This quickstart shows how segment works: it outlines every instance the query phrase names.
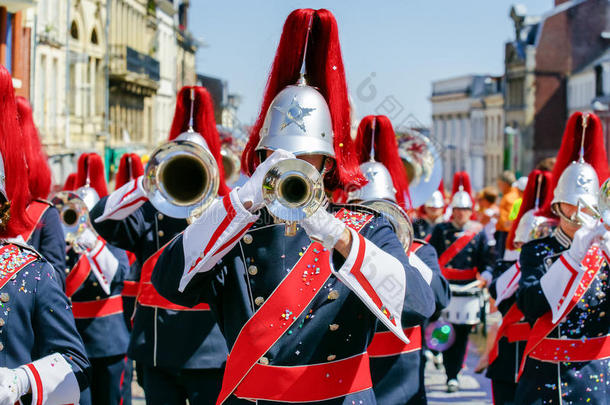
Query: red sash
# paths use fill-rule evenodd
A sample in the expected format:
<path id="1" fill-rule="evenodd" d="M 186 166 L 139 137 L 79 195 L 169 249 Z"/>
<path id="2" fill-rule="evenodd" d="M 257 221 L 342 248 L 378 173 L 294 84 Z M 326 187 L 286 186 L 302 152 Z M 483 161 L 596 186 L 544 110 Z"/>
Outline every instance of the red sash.
<path id="1" fill-rule="evenodd" d="M 50 206 L 49 204 L 40 201 L 34 200 L 27 206 L 26 211 L 27 216 L 34 222 L 33 226 L 29 229 L 23 232 L 21 235 L 24 241 L 27 242 L 30 238 L 37 227 L 38 227 L 43 215 Z"/>
<path id="2" fill-rule="evenodd" d="M 21 270 L 31 263 L 39 259 L 36 255 L 25 250 L 14 244 L 4 244 L 0 249 L 0 257 L 4 257 L 0 262 L 0 289 L 15 275 Z"/>
<path id="3" fill-rule="evenodd" d="M 604 258 L 598 246 L 591 247 L 581 264 L 585 267 L 584 274 L 576 291 L 564 313 L 566 317 L 574 308 L 578 302 L 586 292 L 598 272 L 603 264 Z M 537 320 L 532 329 L 524 353 L 521 363 L 519 373 L 519 378 L 523 372 L 527 358 L 532 352 L 548 335 L 556 326 L 552 321 L 552 311 L 549 310 Z"/>
<path id="4" fill-rule="evenodd" d="M 342 396 L 347 392 L 353 393 L 372 388 L 369 359 L 366 353 L 345 359 L 312 365 L 290 367 L 274 366 L 255 364 L 251 371 L 244 378 L 235 391 L 236 395 L 241 398 L 255 399 L 286 402 L 315 402 Z M 273 388 L 269 389 L 271 383 Z"/>
<path id="5" fill-rule="evenodd" d="M 199 304 L 192 308 L 178 305 L 171 302 L 160 295 L 155 288 L 151 281 L 153 271 L 157 261 L 167 244 L 147 259 L 142 268 L 141 275 L 137 297 L 137 301 L 140 305 L 178 311 L 209 311 L 210 308 L 208 304 Z"/>
<path id="6" fill-rule="evenodd" d="M 422 335 L 421 326 L 418 325 L 410 328 L 404 329 L 405 334 L 410 341 L 407 345 L 390 331 L 376 332 L 373 338 L 367 349 L 370 357 L 381 357 L 392 356 L 415 351 L 422 349 Z"/>
<path id="7" fill-rule="evenodd" d="M 123 285 L 122 295 L 126 297 L 137 297 L 139 289 L 139 282 L 137 281 L 125 281 L 124 280 Z"/>
<path id="8" fill-rule="evenodd" d="M 515 303 L 514 303 L 503 317 L 501 325 L 497 332 L 496 338 L 488 356 L 490 366 L 497 358 L 499 354 L 499 342 L 501 338 L 507 336 L 508 328 L 522 320 L 524 316 Z"/>
<path id="9" fill-rule="evenodd" d="M 98 318 L 123 313 L 123 301 L 121 295 L 116 295 L 108 298 L 92 301 L 88 301 L 72 302 L 72 310 L 75 319 L 83 319 Z"/>
<path id="10" fill-rule="evenodd" d="M 566 339 L 546 338 L 542 340 L 530 354 L 529 356 L 540 361 L 551 362 L 586 362 L 594 360 L 604 359 L 610 357 L 610 336 L 604 336 L 600 337 L 588 338 L 584 340 L 580 339 Z"/>
<path id="11" fill-rule="evenodd" d="M 246 322 L 236 340 L 227 360 L 221 391 L 215 404 L 220 405 L 234 392 L 247 377 L 261 357 L 282 337 L 305 310 L 331 275 L 330 263 L 330 252 L 319 243 L 312 242 L 291 270 L 255 314 Z M 359 231 L 372 219 L 373 215 L 350 212 L 342 208 L 335 216 L 343 221 L 354 230 Z M 341 393 L 334 396 L 346 395 L 351 387 L 346 380 L 345 386 L 341 386 Z M 267 397 L 275 394 L 269 389 L 268 380 L 266 385 Z M 297 389 L 297 384 L 284 389 Z M 309 390 L 315 391 L 316 387 L 310 385 Z"/>
<path id="12" fill-rule="evenodd" d="M 452 243 L 439 257 L 439 266 L 444 277 L 449 280 L 470 280 L 476 278 L 477 270 L 475 269 L 459 269 L 447 268 L 446 265 L 461 251 L 476 237 L 476 233 L 472 232 L 465 232 L 462 236 Z"/>
<path id="13" fill-rule="evenodd" d="M 91 269 L 89 261 L 86 256 L 87 255 L 82 254 L 76 264 L 72 269 L 66 278 L 66 290 L 65 292 L 68 297 L 71 297 L 86 280 L 90 273 Z"/>

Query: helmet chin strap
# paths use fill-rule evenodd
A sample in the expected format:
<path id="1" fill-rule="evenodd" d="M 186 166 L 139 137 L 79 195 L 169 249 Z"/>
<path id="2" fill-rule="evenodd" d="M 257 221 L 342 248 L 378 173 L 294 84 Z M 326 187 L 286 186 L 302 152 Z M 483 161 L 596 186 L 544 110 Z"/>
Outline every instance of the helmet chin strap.
<path id="1" fill-rule="evenodd" d="M 563 211 L 561 208 L 560 203 L 556 203 L 552 208 L 553 211 L 563 220 L 567 222 L 572 225 L 578 226 L 582 226 L 582 222 L 577 218 L 578 211 L 574 211 L 576 212 L 571 216 L 567 216 Z"/>

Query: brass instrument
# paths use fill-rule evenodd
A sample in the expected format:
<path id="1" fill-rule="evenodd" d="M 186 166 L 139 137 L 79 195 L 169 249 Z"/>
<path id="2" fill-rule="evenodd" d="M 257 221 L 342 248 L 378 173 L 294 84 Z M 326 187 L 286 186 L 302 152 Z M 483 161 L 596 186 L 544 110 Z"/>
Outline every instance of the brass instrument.
<path id="1" fill-rule="evenodd" d="M 610 225 L 610 179 L 607 179 L 601 186 L 597 198 L 597 207 L 588 204 L 584 198 L 580 198 L 577 205 L 577 211 L 575 215 L 578 222 L 583 223 L 590 221 L 589 217 L 604 223 L 608 229 Z M 583 212 L 585 208 L 590 212 Z"/>
<path id="2" fill-rule="evenodd" d="M 310 216 L 326 203 L 322 176 L 314 166 L 303 160 L 297 159 L 286 159 L 278 162 L 266 173 L 262 187 L 263 200 L 268 210 L 275 219 L 286 224 L 285 235 L 290 236 L 296 235 L 296 226 L 298 222 Z"/>
<path id="3" fill-rule="evenodd" d="M 240 157 L 239 153 L 231 145 L 225 144 L 221 147 L 221 154 L 224 172 L 225 181 L 229 184 L 233 184 L 239 179 L 240 175 L 241 166 Z"/>
<path id="4" fill-rule="evenodd" d="M 215 159 L 209 151 L 202 137 L 197 133 L 190 131 L 182 134 L 175 140 L 159 146 L 152 154 L 146 166 L 144 175 L 143 186 L 151 203 L 161 212 L 171 217 L 178 218 L 196 217 L 213 202 L 216 197 L 219 185 L 219 175 Z"/>
<path id="5" fill-rule="evenodd" d="M 414 231 L 410 219 L 405 211 L 396 203 L 382 199 L 359 202 L 358 204 L 375 210 L 381 213 L 382 216 L 390 222 L 395 232 L 405 251 L 408 253 L 413 242 L 414 236 Z"/>
<path id="6" fill-rule="evenodd" d="M 77 242 L 79 236 L 87 229 L 97 235 L 90 222 L 89 215 L 89 211 L 85 202 L 76 192 L 66 191 L 62 191 L 55 194 L 51 201 L 54 206 L 58 209 L 66 242 L 70 244 L 76 253 L 82 253 L 84 251 Z"/>

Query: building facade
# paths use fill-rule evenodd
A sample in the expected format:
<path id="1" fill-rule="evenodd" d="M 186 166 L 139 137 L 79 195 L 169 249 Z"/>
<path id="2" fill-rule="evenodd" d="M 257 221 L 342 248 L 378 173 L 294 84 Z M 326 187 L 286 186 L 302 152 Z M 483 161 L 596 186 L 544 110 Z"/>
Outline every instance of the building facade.
<path id="1" fill-rule="evenodd" d="M 471 177 L 473 188 L 480 189 L 488 184 L 492 184 L 502 168 L 502 156 L 503 144 L 502 129 L 504 125 L 503 100 L 500 78 L 487 75 L 469 75 L 433 82 L 432 87 L 432 136 L 444 147 L 443 158 L 443 179 L 446 186 L 450 188 L 455 171 L 467 171 Z"/>
<path id="2" fill-rule="evenodd" d="M 13 85 L 17 95 L 23 96 L 29 99 L 30 83 L 30 44 L 31 28 L 27 26 L 26 21 L 29 10 L 35 9 L 38 0 L 12 0 L 0 2 L 0 64 L 4 65 L 9 71 L 13 78 Z"/>

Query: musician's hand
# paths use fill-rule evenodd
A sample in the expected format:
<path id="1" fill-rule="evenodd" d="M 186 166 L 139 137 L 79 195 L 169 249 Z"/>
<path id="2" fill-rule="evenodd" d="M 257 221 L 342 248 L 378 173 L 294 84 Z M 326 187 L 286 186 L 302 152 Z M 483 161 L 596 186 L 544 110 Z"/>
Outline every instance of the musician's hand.
<path id="1" fill-rule="evenodd" d="M 89 229 L 85 229 L 77 238 L 76 241 L 77 245 L 83 250 L 87 250 L 88 251 L 94 248 L 98 240 L 94 232 Z"/>
<path id="2" fill-rule="evenodd" d="M 30 390 L 30 383 L 26 373 L 22 368 L 10 369 L 2 367 L 0 370 L 0 405 L 13 405 L 24 395 Z"/>
<path id="3" fill-rule="evenodd" d="M 349 232 L 345 235 L 346 225 L 332 214 L 328 213 L 324 207 L 320 207 L 315 213 L 301 222 L 303 228 L 312 240 L 322 243 L 325 248 L 332 249 L 342 240 L 343 244 L 339 247 L 347 248 L 348 254 L 351 240 Z M 339 249 L 342 254 L 341 250 L 346 250 L 346 249 Z M 347 257 L 347 254 L 343 256 Z"/>
<path id="4" fill-rule="evenodd" d="M 600 237 L 600 228 L 603 228 L 603 225 L 597 225 L 593 222 L 588 221 L 584 221 L 582 226 L 576 231 L 571 245 L 569 249 L 566 253 L 573 262 L 579 267 L 579 265 L 584 258 L 591 245 L 596 237 Z"/>
<path id="5" fill-rule="evenodd" d="M 262 186 L 265 176 L 271 167 L 280 161 L 296 157 L 291 153 L 284 150 L 278 149 L 259 165 L 248 181 L 241 187 L 237 190 L 237 194 L 241 202 L 247 210 L 253 213 L 262 208 L 264 204 L 262 194 Z"/>

